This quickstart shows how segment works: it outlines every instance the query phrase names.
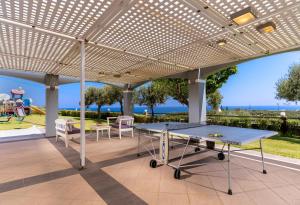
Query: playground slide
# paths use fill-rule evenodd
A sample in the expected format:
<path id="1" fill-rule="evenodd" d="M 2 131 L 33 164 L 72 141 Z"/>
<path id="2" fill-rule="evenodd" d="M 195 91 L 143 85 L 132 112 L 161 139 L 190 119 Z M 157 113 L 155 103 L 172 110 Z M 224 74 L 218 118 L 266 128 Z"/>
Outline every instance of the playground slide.
<path id="1" fill-rule="evenodd" d="M 34 113 L 44 115 L 46 114 L 45 111 L 42 110 L 36 106 L 31 106 L 31 108 L 33 112 Z"/>

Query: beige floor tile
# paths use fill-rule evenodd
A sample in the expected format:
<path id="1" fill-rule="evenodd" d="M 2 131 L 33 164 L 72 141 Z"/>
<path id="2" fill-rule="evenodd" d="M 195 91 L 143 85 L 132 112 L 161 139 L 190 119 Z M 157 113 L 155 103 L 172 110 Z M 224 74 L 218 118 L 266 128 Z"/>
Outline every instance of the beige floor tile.
<path id="1" fill-rule="evenodd" d="M 133 190 L 137 192 L 141 192 L 158 193 L 160 190 L 160 180 L 143 179 L 139 179 L 141 180 L 137 180 L 134 186 L 134 188 Z"/>
<path id="2" fill-rule="evenodd" d="M 245 193 L 233 193 L 233 195 L 229 195 L 226 193 L 218 192 L 218 193 L 220 199 L 224 205 L 241 205 L 239 204 L 248 205 L 255 205 L 255 202 L 250 199 Z"/>
<path id="3" fill-rule="evenodd" d="M 142 192 L 135 192 L 135 194 L 139 197 L 145 202 L 150 205 L 157 205 L 158 203 L 158 195 L 160 194 L 156 193 Z"/>
<path id="4" fill-rule="evenodd" d="M 210 180 L 214 187 L 217 192 L 226 193 L 228 192 L 228 180 L 227 178 L 215 177 L 209 177 Z M 239 193 L 243 192 L 242 188 L 240 186 L 237 182 L 237 180 L 233 180 L 232 178 L 231 183 L 231 188 L 234 194 L 235 193 Z"/>
<path id="5" fill-rule="evenodd" d="M 93 200 L 74 200 L 69 204 L 74 205 L 104 205 L 108 204 L 104 202 L 106 201 L 100 200 L 97 201 Z"/>
<path id="6" fill-rule="evenodd" d="M 298 189 L 293 185 L 288 185 L 290 186 L 286 186 L 274 188 L 272 190 L 279 196 L 286 201 L 291 204 L 296 204 L 296 202 L 300 202 L 300 190 Z"/>
<path id="7" fill-rule="evenodd" d="M 217 194 L 211 194 L 207 195 L 199 194 L 191 194 L 189 193 L 188 195 L 190 204 L 193 205 L 222 205 L 222 203 L 219 198 Z"/>
<path id="8" fill-rule="evenodd" d="M 256 171 L 251 171 L 253 170 L 249 171 L 253 176 L 255 176 L 257 180 L 263 182 L 267 187 L 271 188 L 284 186 L 289 185 L 289 182 L 286 181 L 280 177 L 279 177 L 274 173 L 270 173 L 270 172 L 266 174 L 261 174 L 263 173 Z"/>
<path id="9" fill-rule="evenodd" d="M 42 198 L 38 198 L 37 204 L 40 205 L 55 205 L 53 204 L 58 205 L 71 205 L 72 201 L 73 200 L 59 198 L 53 197 L 46 197 Z M 31 205 L 30 203 L 27 205 Z"/>
<path id="10" fill-rule="evenodd" d="M 93 137 L 87 138 L 87 159 L 102 165 L 110 163 L 110 166 L 95 168 L 92 173 L 84 174 L 77 174 L 55 179 L 42 181 L 37 184 L 14 189 L 0 193 L 0 204 L 43 205 L 53 204 L 64 205 L 105 204 L 111 201 L 122 204 L 129 203 L 139 203 L 144 202 L 148 204 L 209 204 L 231 204 L 289 204 L 300 204 L 300 173 L 278 167 L 268 166 L 270 171 L 265 175 L 261 173 L 261 163 L 233 157 L 232 162 L 232 196 L 227 195 L 227 166 L 226 162 L 215 161 L 215 153 L 210 152 L 188 157 L 185 162 L 190 162 L 195 160 L 199 162 L 208 161 L 208 165 L 189 168 L 182 171 L 182 176 L 180 180 L 173 179 L 174 169 L 168 166 L 160 166 L 154 169 L 149 166 L 151 156 L 135 158 L 136 150 L 136 138 L 126 137 L 119 140 L 116 134 L 113 140 L 102 139 L 98 144 Z M 72 168 L 70 164 L 56 148 L 65 149 L 63 143 L 53 144 L 46 139 L 12 143 L 0 144 L 0 156 L 7 156 L 0 159 L 0 183 L 8 184 L 14 180 L 41 175 L 55 171 L 61 171 Z M 79 151 L 79 145 L 71 141 L 69 150 L 74 149 Z M 183 149 L 172 150 L 172 156 L 176 156 Z M 36 180 L 26 179 L 25 185 Z M 76 159 L 80 156 L 76 153 L 71 158 Z M 111 200 L 113 196 L 120 196 L 114 200 Z M 95 188 L 91 186 L 96 179 Z M 83 177 L 92 177 L 87 180 Z M 103 177 L 106 173 L 107 179 Z M 218 162 L 212 164 L 211 161 Z"/>
<path id="11" fill-rule="evenodd" d="M 178 205 L 189 204 L 189 199 L 187 194 L 179 194 L 163 193 L 159 193 L 158 200 L 158 205 Z"/>
<path id="12" fill-rule="evenodd" d="M 161 179 L 160 184 L 160 193 L 172 193 L 183 194 L 187 194 L 187 189 L 186 182 L 183 180 L 177 180 L 173 178 L 174 179 Z"/>
<path id="13" fill-rule="evenodd" d="M 4 196 L 0 196 L 0 205 L 39 205 L 39 202 L 37 198 L 23 196 L 13 195 L 6 195 Z"/>
<path id="14" fill-rule="evenodd" d="M 208 195 L 216 194 L 215 188 L 214 187 L 211 182 L 207 176 L 195 175 L 185 180 L 186 182 L 187 190 L 189 194 L 194 194 L 198 193 Z"/>
<path id="15" fill-rule="evenodd" d="M 264 189 L 268 189 L 268 188 L 263 182 L 255 180 L 236 180 L 239 185 L 242 189 L 244 191 L 251 191 Z"/>
<path id="16" fill-rule="evenodd" d="M 260 190 L 258 191 L 254 191 L 248 192 L 246 193 L 250 199 L 254 201 L 257 205 L 286 205 L 287 203 L 287 201 L 282 200 L 279 196 L 270 190 Z"/>

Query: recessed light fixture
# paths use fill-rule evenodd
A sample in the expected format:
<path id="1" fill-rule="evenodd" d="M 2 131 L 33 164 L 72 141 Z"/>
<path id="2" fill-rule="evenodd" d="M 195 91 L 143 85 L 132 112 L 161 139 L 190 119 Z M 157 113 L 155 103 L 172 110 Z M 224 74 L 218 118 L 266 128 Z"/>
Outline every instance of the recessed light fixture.
<path id="1" fill-rule="evenodd" d="M 275 31 L 276 30 L 276 26 L 275 23 L 271 22 L 267 22 L 267 23 L 262 24 L 256 27 L 257 31 L 259 31 L 261 33 L 270 33 Z"/>
<path id="2" fill-rule="evenodd" d="M 121 76 L 121 74 L 114 74 L 113 77 L 116 78 L 120 78 Z"/>
<path id="3" fill-rule="evenodd" d="M 237 24 L 238 25 L 243 25 L 248 23 L 256 19 L 256 17 L 254 13 L 251 8 L 252 7 L 248 7 L 235 13 L 231 15 L 230 16 L 231 20 Z"/>
<path id="4" fill-rule="evenodd" d="M 224 39 L 220 39 L 222 40 L 217 41 L 217 45 L 222 47 L 226 45 L 227 43 L 228 42 Z"/>

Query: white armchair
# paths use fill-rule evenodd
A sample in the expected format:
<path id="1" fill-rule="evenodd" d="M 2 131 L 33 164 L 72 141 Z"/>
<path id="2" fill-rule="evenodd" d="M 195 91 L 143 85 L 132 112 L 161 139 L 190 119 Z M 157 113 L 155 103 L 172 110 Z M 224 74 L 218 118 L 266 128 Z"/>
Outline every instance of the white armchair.
<path id="1" fill-rule="evenodd" d="M 132 137 L 134 137 L 133 130 L 133 128 L 134 118 L 130 116 L 119 116 L 117 117 L 107 117 L 107 121 L 108 125 L 119 130 L 119 138 L 121 139 L 122 132 L 131 132 Z M 115 122 L 113 123 L 111 123 L 111 120 L 115 120 Z"/>
<path id="2" fill-rule="evenodd" d="M 70 119 L 59 119 L 55 120 L 56 138 L 56 142 L 57 142 L 59 137 L 61 137 L 64 139 L 65 145 L 67 148 L 69 143 L 69 138 L 73 139 L 74 134 L 78 134 L 80 133 L 80 129 L 74 127 L 74 124 L 76 124 L 79 122 L 76 122 Z"/>

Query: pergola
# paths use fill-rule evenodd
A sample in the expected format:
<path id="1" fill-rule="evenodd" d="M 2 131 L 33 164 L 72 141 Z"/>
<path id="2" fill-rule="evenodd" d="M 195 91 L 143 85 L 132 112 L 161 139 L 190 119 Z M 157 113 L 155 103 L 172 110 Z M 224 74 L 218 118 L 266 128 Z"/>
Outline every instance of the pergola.
<path id="1" fill-rule="evenodd" d="M 22 71 L 27 71 L 35 75 L 45 75 L 43 80 L 47 87 L 47 127 L 49 135 L 53 133 L 53 122 L 57 115 L 57 89 L 60 79 L 81 80 L 81 99 L 84 99 L 84 84 L 86 80 L 113 84 L 124 88 L 125 111 L 128 115 L 132 112 L 130 89 L 150 80 L 165 77 L 178 77 L 190 79 L 189 110 L 189 118 L 191 122 L 200 122 L 205 120 L 205 80 L 206 76 L 229 65 L 272 54 L 294 50 L 298 50 L 300 46 L 300 0 L 147 0 L 26 0 L 22 1 L 2 0 L 0 6 L 0 67 L 7 73 Z M 84 100 L 81 100 L 81 143 L 82 163 L 84 167 L 84 141 L 85 137 L 84 128 Z"/>

